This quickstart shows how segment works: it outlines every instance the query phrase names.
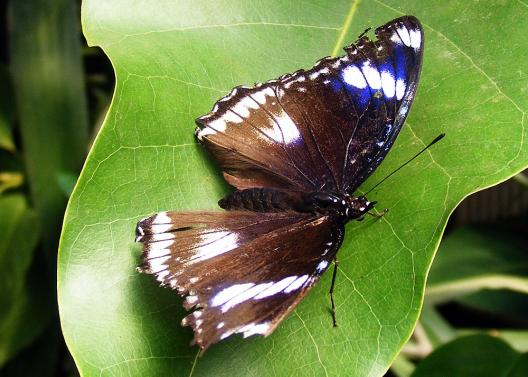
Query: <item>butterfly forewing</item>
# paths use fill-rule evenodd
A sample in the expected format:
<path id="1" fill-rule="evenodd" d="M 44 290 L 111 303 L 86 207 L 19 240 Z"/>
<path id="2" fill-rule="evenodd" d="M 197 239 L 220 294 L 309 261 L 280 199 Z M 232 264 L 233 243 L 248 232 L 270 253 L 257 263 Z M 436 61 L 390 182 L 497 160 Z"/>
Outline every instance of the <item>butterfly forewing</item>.
<path id="1" fill-rule="evenodd" d="M 293 212 L 271 213 L 257 213 L 246 211 L 186 213 L 166 212 L 147 218 L 138 224 L 138 238 L 144 245 L 142 270 L 154 274 L 161 283 L 169 285 L 185 297 L 184 307 L 195 310 L 183 320 L 183 324 L 192 326 L 195 334 L 194 342 L 204 350 L 212 344 L 235 333 L 242 333 L 245 337 L 256 334 L 268 335 L 295 306 L 328 267 L 341 243 L 343 234 L 342 226 L 329 216 L 318 216 Z"/>
<path id="2" fill-rule="evenodd" d="M 251 88 L 238 87 L 216 104 L 212 112 L 198 119 L 197 136 L 219 161 L 227 181 L 239 189 L 254 187 L 272 187 L 310 191 L 319 190 L 351 193 L 372 173 L 386 155 L 402 126 L 414 97 L 421 67 L 423 48 L 423 31 L 417 19 L 407 16 L 392 21 L 376 30 L 377 41 L 371 41 L 365 36 L 345 49 L 347 54 L 340 58 L 327 58 L 320 60 L 311 70 L 302 70 Z"/>

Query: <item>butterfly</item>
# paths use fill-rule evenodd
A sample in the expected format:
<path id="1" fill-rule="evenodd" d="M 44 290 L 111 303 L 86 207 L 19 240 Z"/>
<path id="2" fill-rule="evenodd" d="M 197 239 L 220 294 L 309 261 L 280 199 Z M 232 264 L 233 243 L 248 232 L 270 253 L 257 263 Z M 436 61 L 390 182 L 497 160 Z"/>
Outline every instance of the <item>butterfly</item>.
<path id="1" fill-rule="evenodd" d="M 143 244 L 140 271 L 154 275 L 160 284 L 169 286 L 184 298 L 184 307 L 192 312 L 182 320 L 182 325 L 191 326 L 194 332 L 193 343 L 205 351 L 210 345 L 235 334 L 268 336 L 306 295 L 335 259 L 344 236 L 344 226 L 349 220 L 362 219 L 375 205 L 364 196 L 354 194 L 358 188 L 374 171 L 388 153 L 405 121 L 416 92 L 421 69 L 423 50 L 423 30 L 418 20 L 410 15 L 393 20 L 375 30 L 377 40 L 371 40 L 363 33 L 357 41 L 344 49 L 344 57 L 320 59 L 310 70 L 300 70 L 252 87 L 238 86 L 215 104 L 211 112 L 197 119 L 196 138 L 218 161 L 225 180 L 237 190 L 218 201 L 223 211 L 191 212 L 162 212 L 138 221 L 135 240 Z"/>

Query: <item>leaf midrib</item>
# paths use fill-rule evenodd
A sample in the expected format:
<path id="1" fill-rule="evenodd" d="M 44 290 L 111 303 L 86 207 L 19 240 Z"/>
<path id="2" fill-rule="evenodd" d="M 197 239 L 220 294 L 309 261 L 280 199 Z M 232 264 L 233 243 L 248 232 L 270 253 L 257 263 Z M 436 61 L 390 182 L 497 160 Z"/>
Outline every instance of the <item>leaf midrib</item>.
<path id="1" fill-rule="evenodd" d="M 332 56 L 337 56 L 339 53 L 342 47 L 344 39 L 348 32 L 352 23 L 353 19 L 358 7 L 362 0 L 352 0 L 351 4 L 343 25 L 340 29 L 341 30 L 338 36 L 337 40 L 331 53 Z"/>

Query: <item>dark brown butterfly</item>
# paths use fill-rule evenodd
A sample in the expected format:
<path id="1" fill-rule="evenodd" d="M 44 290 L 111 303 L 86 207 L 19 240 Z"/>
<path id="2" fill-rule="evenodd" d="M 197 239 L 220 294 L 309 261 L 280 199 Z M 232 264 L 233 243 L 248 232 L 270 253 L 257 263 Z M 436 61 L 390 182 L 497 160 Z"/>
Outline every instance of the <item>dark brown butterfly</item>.
<path id="1" fill-rule="evenodd" d="M 245 337 L 256 334 L 269 335 L 303 298 L 336 256 L 343 239 L 345 222 L 361 218 L 375 205 L 363 196 L 353 196 L 356 189 L 377 167 L 385 157 L 401 129 L 415 95 L 421 68 L 423 48 L 423 30 L 417 18 L 407 16 L 393 20 L 375 30 L 376 42 L 363 35 L 346 49 L 345 57 L 320 59 L 309 71 L 301 70 L 253 87 L 237 87 L 217 102 L 210 113 L 197 119 L 196 137 L 218 160 L 225 179 L 238 190 L 219 201 L 222 212 L 163 212 L 142 220 L 137 225 L 137 241 L 144 243 L 141 271 L 155 275 L 160 284 L 170 286 L 185 298 L 184 307 L 192 312 L 181 323 L 194 329 L 194 343 L 203 349 L 233 334 L 240 333 Z"/>

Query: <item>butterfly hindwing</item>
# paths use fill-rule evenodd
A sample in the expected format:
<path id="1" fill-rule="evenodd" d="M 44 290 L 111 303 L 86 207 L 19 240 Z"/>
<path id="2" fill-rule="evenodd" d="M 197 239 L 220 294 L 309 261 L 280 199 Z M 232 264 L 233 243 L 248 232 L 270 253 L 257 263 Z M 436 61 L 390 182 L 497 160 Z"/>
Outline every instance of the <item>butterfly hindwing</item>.
<path id="1" fill-rule="evenodd" d="M 213 154 L 219 162 L 228 182 L 239 189 L 254 187 L 268 187 L 309 191 L 320 190 L 352 193 L 377 167 L 390 149 L 404 122 L 415 94 L 421 67 L 423 48 L 423 29 L 414 17 L 407 16 L 392 21 L 376 29 L 377 41 L 371 41 L 365 36 L 345 49 L 346 55 L 340 58 L 324 58 L 308 71 L 302 70 L 251 88 L 238 87 L 216 104 L 212 112 L 198 119 L 197 137 Z"/>
<path id="2" fill-rule="evenodd" d="M 138 241 L 143 242 L 142 271 L 152 273 L 162 284 L 170 286 L 186 299 L 184 305 L 188 310 L 194 310 L 181 323 L 192 326 L 195 334 L 194 342 L 203 349 L 218 341 L 236 333 L 242 334 L 246 337 L 255 334 L 268 335 L 299 302 L 327 268 L 337 252 L 343 238 L 343 227 L 328 215 L 318 216 L 293 212 L 259 213 L 244 211 L 188 213 L 166 212 L 155 215 L 140 222 L 137 229 Z"/>

